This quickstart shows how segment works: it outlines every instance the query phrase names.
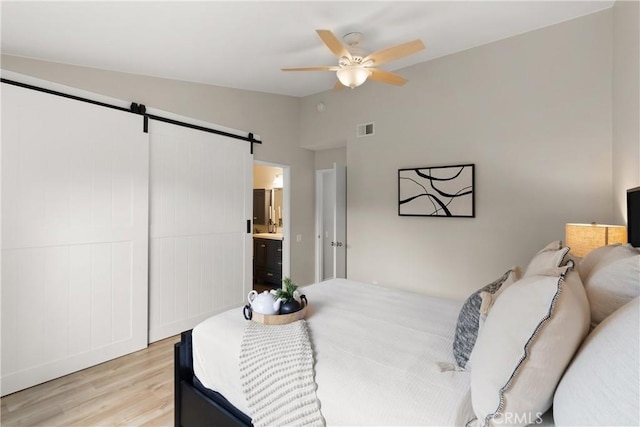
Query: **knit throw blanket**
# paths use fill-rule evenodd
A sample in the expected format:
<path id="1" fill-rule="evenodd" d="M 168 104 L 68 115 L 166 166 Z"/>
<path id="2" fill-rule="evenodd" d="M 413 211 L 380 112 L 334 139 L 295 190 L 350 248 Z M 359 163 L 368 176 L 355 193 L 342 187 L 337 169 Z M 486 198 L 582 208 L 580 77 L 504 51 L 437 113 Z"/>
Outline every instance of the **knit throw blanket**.
<path id="1" fill-rule="evenodd" d="M 314 359 L 305 319 L 283 325 L 266 325 L 252 321 L 248 322 L 242 339 L 240 361 L 240 371 L 242 386 L 248 405 L 254 426 L 324 426 L 324 420 L 320 412 L 320 406 L 316 394 L 316 384 L 314 378 Z"/>

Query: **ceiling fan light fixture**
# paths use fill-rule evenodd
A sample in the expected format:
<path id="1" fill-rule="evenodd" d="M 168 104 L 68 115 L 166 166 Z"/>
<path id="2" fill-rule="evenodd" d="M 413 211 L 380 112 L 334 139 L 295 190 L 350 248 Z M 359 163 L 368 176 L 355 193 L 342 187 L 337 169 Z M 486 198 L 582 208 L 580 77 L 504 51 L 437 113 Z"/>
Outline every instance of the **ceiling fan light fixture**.
<path id="1" fill-rule="evenodd" d="M 368 69 L 361 65 L 349 65 L 340 68 L 337 72 L 337 77 L 344 86 L 352 88 L 352 89 L 361 85 L 366 81 L 370 74 Z"/>

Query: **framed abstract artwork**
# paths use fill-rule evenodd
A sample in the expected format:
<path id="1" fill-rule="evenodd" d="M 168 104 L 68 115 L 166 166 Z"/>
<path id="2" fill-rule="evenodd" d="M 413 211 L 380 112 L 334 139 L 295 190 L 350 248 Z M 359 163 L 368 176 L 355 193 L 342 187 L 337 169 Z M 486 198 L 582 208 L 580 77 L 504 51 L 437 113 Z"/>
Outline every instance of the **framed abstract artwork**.
<path id="1" fill-rule="evenodd" d="M 474 164 L 466 164 L 462 165 L 412 168 L 398 170 L 398 215 L 403 216 L 467 217 L 475 218 Z"/>

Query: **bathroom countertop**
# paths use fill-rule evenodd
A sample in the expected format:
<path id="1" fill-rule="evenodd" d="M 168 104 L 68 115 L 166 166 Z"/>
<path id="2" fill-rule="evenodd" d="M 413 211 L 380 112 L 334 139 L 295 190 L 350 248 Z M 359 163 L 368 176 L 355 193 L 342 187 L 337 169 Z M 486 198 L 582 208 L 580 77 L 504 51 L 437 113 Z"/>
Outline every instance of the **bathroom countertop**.
<path id="1" fill-rule="evenodd" d="M 252 235 L 255 238 L 260 238 L 276 240 L 283 240 L 283 236 L 282 233 L 256 233 Z"/>

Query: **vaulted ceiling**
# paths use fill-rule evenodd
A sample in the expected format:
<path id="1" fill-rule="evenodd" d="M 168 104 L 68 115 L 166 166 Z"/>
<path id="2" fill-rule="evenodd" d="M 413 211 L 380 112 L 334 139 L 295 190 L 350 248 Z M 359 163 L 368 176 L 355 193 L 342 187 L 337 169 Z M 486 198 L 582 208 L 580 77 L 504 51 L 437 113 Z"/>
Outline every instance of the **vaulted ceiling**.
<path id="1" fill-rule="evenodd" d="M 129 2 L 111 1 L 45 2 L 3 1 L 1 5 L 1 53 L 84 66 L 299 97 L 331 89 L 336 80 L 334 72 L 284 73 L 281 68 L 314 65 L 337 65 L 337 60 L 317 36 L 315 29 L 329 29 L 340 38 L 351 31 L 364 34 L 363 50 L 370 52 L 418 38 L 427 46 L 422 52 L 380 67 L 401 74 L 402 68 L 608 8 L 613 5 L 613 1 L 414 1 L 409 2 L 369 1 L 340 2 L 336 1 L 224 1 L 176 2 L 154 1 Z"/>

